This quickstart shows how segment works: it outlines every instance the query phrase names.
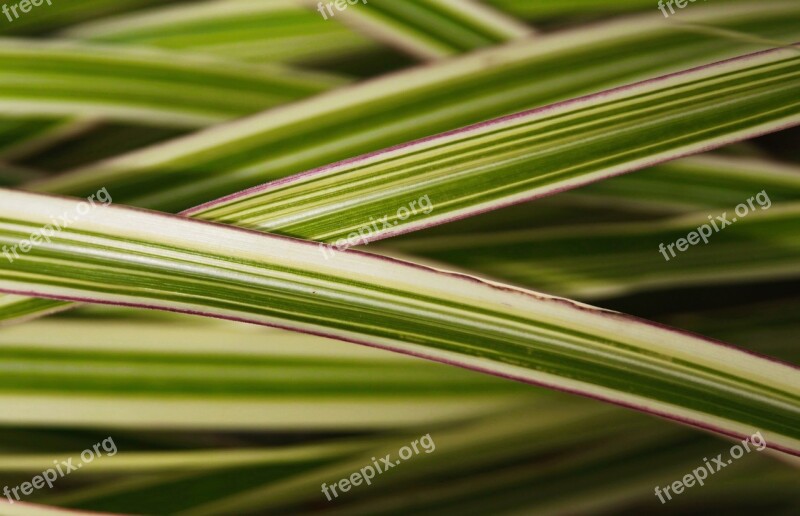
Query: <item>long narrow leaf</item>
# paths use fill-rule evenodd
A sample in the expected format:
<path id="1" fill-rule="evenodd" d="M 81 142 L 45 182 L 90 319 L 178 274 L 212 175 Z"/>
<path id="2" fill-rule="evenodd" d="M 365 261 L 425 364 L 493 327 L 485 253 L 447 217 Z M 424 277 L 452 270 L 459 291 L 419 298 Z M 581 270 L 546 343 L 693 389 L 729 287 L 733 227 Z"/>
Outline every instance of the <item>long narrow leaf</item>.
<path id="1" fill-rule="evenodd" d="M 356 28 L 423 59 L 433 59 L 487 46 L 530 35 L 533 31 L 523 24 L 473 0 L 407 0 L 400 2 L 389 0 L 371 0 L 363 3 L 358 2 L 352 7 L 341 12 L 334 10 L 332 15 L 323 8 L 321 12 L 322 16 L 338 16 Z M 306 0 L 307 4 L 316 8 L 318 2 Z"/>
<path id="2" fill-rule="evenodd" d="M 326 261 L 316 244 L 162 214 L 119 207 L 98 207 L 94 212 L 0 269 L 0 290 L 12 293 L 179 311 L 282 327 L 358 342 L 598 398 L 732 436 L 746 436 L 758 428 L 772 448 L 800 455 L 800 374 L 796 369 L 697 337 L 585 305 L 379 257 L 350 252 Z M 32 194 L 4 191 L 0 195 L 0 242 L 7 245 L 25 238 L 56 216 L 74 207 L 74 201 Z"/>
<path id="3" fill-rule="evenodd" d="M 755 54 L 498 119 L 382 151 L 263 185 L 186 211 L 191 216 L 327 242 L 350 237 L 374 219 L 382 222 L 368 238 L 383 238 L 537 198 L 764 133 L 800 124 L 800 50 L 786 49 Z M 414 209 L 412 220 L 397 208 L 426 197 L 431 208 Z"/>
<path id="4" fill-rule="evenodd" d="M 44 183 L 29 186 L 42 191 L 86 196 L 105 186 L 115 191 L 117 202 L 177 212 L 268 180 L 281 178 L 343 159 L 492 118 L 584 94 L 762 48 L 758 46 L 706 35 L 677 32 L 674 26 L 649 15 L 516 43 L 337 90 L 305 101 L 112 160 L 77 170 Z M 738 7 L 720 6 L 699 16 L 688 13 L 687 21 L 702 22 L 793 41 L 800 40 L 800 5 L 795 2 L 754 2 Z M 672 51 L 666 57 L 661 49 L 669 47 Z"/>
<path id="5" fill-rule="evenodd" d="M 800 106 L 795 93 L 800 85 L 800 53 L 793 48 L 759 53 L 563 103 L 499 119 L 344 162 L 262 186 L 189 210 L 186 215 L 309 239 L 353 245 L 422 228 L 547 195 L 686 155 L 800 123 Z M 5 319 L 19 318 L 60 307 L 52 301 L 8 304 Z M 413 207 L 412 218 L 398 208 L 427 198 L 427 207 Z M 484 187 L 489 180 L 495 185 L 491 190 Z"/>
<path id="6" fill-rule="evenodd" d="M 5 423 L 25 423 L 40 426 L 81 426 L 104 423 L 120 428 L 163 427 L 201 429 L 299 429 L 394 428 L 473 416 L 502 408 L 529 398 L 520 386 L 400 356 L 350 346 L 317 337 L 276 330 L 251 331 L 231 324 L 191 325 L 184 322 L 89 320 L 41 321 L 4 330 L 0 336 L 0 412 Z M 233 342 L 221 350 L 220 342 Z"/>
<path id="7" fill-rule="evenodd" d="M 67 37 L 114 44 L 156 47 L 258 62 L 328 58 L 334 56 L 373 50 L 377 45 L 334 21 L 326 22 L 319 13 L 312 12 L 293 1 L 233 0 L 218 0 L 211 2 L 196 2 L 156 7 L 144 11 L 107 18 L 72 27 L 62 34 Z"/>
<path id="8" fill-rule="evenodd" d="M 183 56 L 179 61 L 169 52 L 115 48 L 68 42 L 48 42 L 6 39 L 0 42 L 0 105 L 4 112 L 30 116 L 67 116 L 74 115 L 140 122 L 171 126 L 202 126 L 257 112 L 272 106 L 311 95 L 341 84 L 342 80 L 327 75 L 295 70 L 285 67 L 236 64 L 211 58 Z"/>

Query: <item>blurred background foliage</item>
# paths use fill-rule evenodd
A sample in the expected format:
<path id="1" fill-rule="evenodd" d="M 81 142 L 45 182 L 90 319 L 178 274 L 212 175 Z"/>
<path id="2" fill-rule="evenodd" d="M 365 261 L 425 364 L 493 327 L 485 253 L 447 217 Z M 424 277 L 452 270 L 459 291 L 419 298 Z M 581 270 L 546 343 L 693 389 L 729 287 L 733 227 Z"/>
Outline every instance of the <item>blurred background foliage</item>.
<path id="1" fill-rule="evenodd" d="M 349 514 L 603 514 L 794 514 L 800 506 L 800 480 L 795 459 L 768 452 L 747 455 L 730 468 L 662 506 L 653 493 L 729 447 L 728 441 L 668 422 L 599 403 L 439 365 L 282 331 L 131 310 L 85 307 L 0 330 L 0 482 L 12 487 L 111 434 L 121 453 L 61 479 L 53 489 L 38 491 L 25 501 L 85 510 L 138 514 L 292 514 L 314 512 Z M 56 0 L 0 29 L 0 171 L 1 185 L 22 187 L 138 150 L 144 152 L 213 126 L 356 83 L 500 45 L 537 45 L 537 38 L 606 23 L 632 24 L 661 15 L 653 1 L 553 0 L 491 0 L 467 6 L 458 18 L 417 0 L 384 0 L 356 6 L 325 22 L 313 3 L 284 0 L 157 1 L 153 0 Z M 718 213 L 765 188 L 775 204 L 800 202 L 800 132 L 789 130 L 559 195 L 386 241 L 369 250 L 406 255 L 669 324 L 797 364 L 800 302 L 797 246 L 784 245 L 779 235 L 756 227 L 739 238 L 725 236 L 665 267 L 655 246 L 687 231 L 677 221 Z M 531 66 L 538 72 L 562 60 L 569 72 L 585 74 L 551 90 L 455 119 L 445 119 L 341 152 L 337 159 L 468 123 L 766 46 L 745 37 L 800 41 L 800 17 L 762 7 L 769 2 L 719 0 L 715 6 L 690 5 L 691 10 L 709 9 L 711 24 L 732 32 L 687 31 L 677 15 L 673 32 L 634 35 L 586 46 Z M 321 482 L 331 483 L 428 432 L 438 448 L 329 503 L 319 491 Z M 200 155 L 219 174 L 268 159 L 269 147 L 251 147 L 237 157 Z M 482 97 L 455 83 L 427 102 L 472 102 Z M 203 86 L 195 95 L 168 96 L 170 83 Z M 378 130 L 388 110 L 363 123 L 365 133 Z M 781 235 L 800 235 L 797 219 L 785 222 Z M 485 76 L 491 88 L 503 76 Z M 532 73 L 523 79 L 534 84 L 542 76 Z M 729 8 L 742 13 L 726 19 Z"/>

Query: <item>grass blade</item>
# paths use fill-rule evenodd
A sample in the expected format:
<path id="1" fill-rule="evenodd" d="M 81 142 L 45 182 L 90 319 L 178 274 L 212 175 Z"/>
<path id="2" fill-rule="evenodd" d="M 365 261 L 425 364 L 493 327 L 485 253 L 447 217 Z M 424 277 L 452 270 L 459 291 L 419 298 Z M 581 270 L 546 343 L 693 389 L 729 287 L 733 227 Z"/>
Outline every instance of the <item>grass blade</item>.
<path id="1" fill-rule="evenodd" d="M 156 7 L 148 10 L 111 17 L 71 27 L 61 35 L 65 37 L 112 44 L 155 47 L 257 62 L 316 60 L 372 50 L 377 47 L 374 43 L 335 22 L 327 23 L 319 14 L 302 7 L 295 1 L 223 0 L 210 2 L 188 3 Z"/>
<path id="2" fill-rule="evenodd" d="M 315 94 L 343 83 L 341 79 L 322 74 L 293 70 L 287 67 L 246 65 L 197 56 L 176 58 L 175 54 L 161 51 L 106 47 L 74 42 L 45 42 L 33 40 L 7 39 L 0 42 L 0 106 L 7 113 L 37 117 L 79 116 L 150 123 L 157 125 L 199 127 L 257 112 L 272 106 Z"/>
<path id="3" fill-rule="evenodd" d="M 415 69 L 327 93 L 308 100 L 115 159 L 79 169 L 49 181 L 29 186 L 40 191 L 86 196 L 105 186 L 117 191 L 117 202 L 176 212 L 269 180 L 282 178 L 357 155 L 511 113 L 702 64 L 762 47 L 699 34 L 686 35 L 656 17 L 637 18 L 541 37 Z M 722 6 L 692 20 L 790 40 L 800 40 L 800 6 L 796 2 L 758 3 L 738 7 Z M 666 59 L 662 51 L 667 46 L 673 50 Z"/>
<path id="4" fill-rule="evenodd" d="M 315 244 L 205 222 L 120 207 L 98 207 L 95 211 L 0 271 L 0 289 L 11 293 L 179 311 L 282 327 L 363 343 L 612 402 L 732 436 L 747 436 L 758 428 L 772 448 L 800 455 L 800 373 L 794 368 L 698 337 L 585 305 L 374 256 L 351 252 L 326 261 Z M 0 243 L 14 243 L 50 221 L 50 217 L 75 207 L 72 200 L 2 190 L 0 197 Z"/>

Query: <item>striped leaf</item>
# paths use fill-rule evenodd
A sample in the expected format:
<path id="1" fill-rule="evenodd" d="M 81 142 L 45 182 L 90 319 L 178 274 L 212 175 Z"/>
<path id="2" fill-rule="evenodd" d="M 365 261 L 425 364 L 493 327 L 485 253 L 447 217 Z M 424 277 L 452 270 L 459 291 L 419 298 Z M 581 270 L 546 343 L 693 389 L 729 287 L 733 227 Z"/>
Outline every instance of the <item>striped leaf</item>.
<path id="1" fill-rule="evenodd" d="M 72 27 L 61 35 L 68 37 L 98 42 L 137 46 L 147 46 L 219 56 L 229 59 L 258 62 L 312 60 L 373 50 L 376 46 L 367 39 L 335 22 L 327 23 L 319 14 L 302 7 L 296 1 L 230 0 L 220 0 L 209 2 L 187 3 L 156 7 L 143 11 L 103 19 Z"/>
<path id="2" fill-rule="evenodd" d="M 245 60 L 267 61 L 284 59 L 320 61 L 321 57 L 373 50 L 378 47 L 363 36 L 385 42 L 422 59 L 437 58 L 489 46 L 530 35 L 530 28 L 482 4 L 468 0 L 406 0 L 402 2 L 390 2 L 379 0 L 349 4 L 352 8 L 339 11 L 334 2 L 299 1 L 220 0 L 215 2 L 169 6 L 121 16 L 70 28 L 63 35 L 96 41 L 152 46 L 229 56 Z M 341 22 L 353 27 L 355 31 L 347 30 Z"/>
<path id="3" fill-rule="evenodd" d="M 115 191 L 117 202 L 176 212 L 262 182 L 287 176 L 414 139 L 609 87 L 733 56 L 762 46 L 676 31 L 675 26 L 648 15 L 536 38 L 411 70 L 338 90 L 263 114 L 68 173 L 47 182 L 30 186 L 41 191 L 86 196 L 105 186 Z M 687 21 L 711 23 L 728 28 L 792 40 L 800 39 L 800 5 L 795 2 L 756 3 L 735 7 L 724 5 L 697 16 L 687 12 Z M 673 50 L 665 56 L 664 47 Z"/>
<path id="4" fill-rule="evenodd" d="M 388 241 L 388 245 L 428 237 L 461 235 L 477 232 L 508 232 L 514 230 L 526 230 L 637 221 L 653 221 L 708 210 L 709 214 L 729 210 L 763 190 L 768 193 L 770 200 L 777 205 L 800 201 L 800 168 L 791 164 L 750 157 L 736 157 L 710 153 L 680 159 L 564 192 L 529 203 L 525 203 L 436 227 Z M 734 146 L 728 146 L 720 150 L 726 151 Z"/>
<path id="5" fill-rule="evenodd" d="M 357 158 L 273 182 L 212 202 L 186 212 L 190 216 L 321 241 L 372 240 L 411 231 L 548 195 L 749 137 L 800 124 L 800 105 L 796 93 L 800 87 L 800 51 L 785 49 L 755 54 L 590 96 L 494 120 Z M 424 206 L 400 209 L 419 199 L 428 199 Z M 368 237 L 357 232 L 372 225 Z"/>
<path id="6" fill-rule="evenodd" d="M 48 319 L 0 330 L 0 476 L 7 487 L 22 486 L 24 498 L 0 495 L 0 514 L 53 514 L 52 507 L 114 514 L 462 514 L 658 513 L 652 486 L 669 486 L 733 443 L 613 405 L 614 402 L 731 436 L 764 435 L 772 450 L 749 454 L 724 473 L 668 503 L 673 513 L 792 513 L 798 502 L 800 379 L 796 368 L 750 352 L 796 362 L 797 167 L 766 160 L 790 158 L 798 127 L 719 149 L 726 157 L 690 157 L 646 167 L 638 173 L 606 178 L 610 166 L 634 165 L 614 142 L 671 161 L 684 142 L 716 142 L 708 132 L 696 134 L 677 97 L 641 110 L 632 92 L 630 127 L 620 128 L 629 106 L 583 121 L 577 111 L 559 133 L 474 134 L 486 147 L 461 139 L 473 124 L 584 96 L 594 110 L 606 102 L 594 93 L 800 40 L 800 5 L 795 0 L 696 2 L 667 19 L 656 4 L 604 0 L 375 0 L 375 5 L 334 2 L 327 21 L 317 10 L 316 0 L 60 0 L 0 26 L 0 32 L 130 61 L 131 55 L 169 56 L 165 68 L 210 62 L 219 84 L 192 70 L 200 84 L 128 65 L 119 77 L 88 75 L 127 84 L 131 94 L 78 88 L 71 107 L 85 114 L 61 113 L 54 97 L 26 98 L 0 121 L 0 185 L 74 195 L 69 199 L 0 190 L 0 322 L 8 315 L 34 319 L 73 306 L 72 300 L 91 302 Z M 217 66 L 246 73 L 277 68 L 255 64 L 280 60 L 361 79 L 325 93 L 327 87 L 217 120 L 164 122 L 190 102 L 201 111 L 195 85 L 222 94 L 207 105 L 214 109 L 239 101 Z M 741 70 L 717 77 L 723 92 L 702 130 L 729 130 L 794 104 L 792 97 L 761 97 L 780 72 L 751 85 L 751 98 L 732 96 L 724 85 Z M 706 218 L 768 191 L 773 206 L 662 262 L 657 241 L 684 237 Z M 223 217 L 265 216 L 256 230 L 116 206 L 83 213 L 69 228 L 50 229 L 79 199 L 106 187 L 116 203 L 173 212 L 228 208 Z M 410 225 L 455 202 L 458 219 L 368 246 L 384 257 L 322 247 L 312 239 L 330 237 L 317 215 L 331 213 L 336 224 L 369 241 L 418 228 Z M 361 487 L 324 502 L 326 488 L 429 434 L 437 448 Z M 112 435 L 120 453 L 57 481 L 56 489 L 36 489 L 36 474 Z M 66 72 L 36 60 L 38 75 L 19 69 L 37 95 L 78 82 L 83 63 Z M 548 197 L 500 209 L 505 194 L 492 191 L 531 181 Z M 113 109 L 140 109 L 147 84 L 164 100 L 147 121 Z M 573 292 L 649 322 L 525 289 Z M 521 22 L 497 14 L 504 6 L 526 13 L 545 34 L 503 44 L 529 31 Z M 413 60 L 377 41 L 414 51 L 421 57 L 466 53 L 405 71 Z M 394 151 L 434 190 L 437 198 L 413 191 L 416 177 L 392 160 Z M 273 216 L 299 219 L 284 235 L 265 235 Z M 248 196 L 276 189 L 279 198 L 274 212 Z M 602 181 L 572 189 L 573 182 L 596 172 Z M 442 145 L 443 154 L 419 148 L 421 137 Z M 608 14 L 641 9 L 641 16 L 608 20 Z M 349 165 L 363 163 L 377 175 L 360 177 Z M 356 180 L 348 193 L 331 169 Z M 498 283 L 496 277 L 530 282 L 522 288 Z M 466 173 L 464 187 L 440 171 Z M 591 131 L 592 123 L 610 123 L 609 135 Z M 654 148 L 628 136 L 639 128 Z M 560 165 L 586 164 L 561 178 Z M 553 138 L 555 148 L 539 147 L 537 137 Z M 513 177 L 480 174 L 481 165 Z M 525 382 L 568 391 L 566 394 L 533 388 Z M 649 124 L 665 116 L 662 132 Z M 746 352 L 708 338 L 746 346 Z M 387 168 L 368 160 L 383 155 Z M 236 200 L 253 200 L 256 204 L 236 207 Z"/>
<path id="7" fill-rule="evenodd" d="M 308 5 L 318 9 L 325 19 L 339 18 L 361 31 L 422 59 L 434 59 L 496 44 L 530 35 L 534 31 L 525 25 L 473 0 L 405 0 L 401 2 L 390 0 L 373 0 L 349 3 L 346 9 L 339 11 L 333 2 L 317 2 L 313 0 L 305 0 Z"/>
<path id="8" fill-rule="evenodd" d="M 98 46 L 60 41 L 51 42 L 17 39 L 0 40 L 0 107 L 7 114 L 37 117 L 81 116 L 150 123 L 157 125 L 198 127 L 261 111 L 272 106 L 315 94 L 343 83 L 341 79 L 322 74 L 295 70 L 285 67 L 236 64 L 207 57 L 176 57 L 174 53 Z"/>
<path id="9" fill-rule="evenodd" d="M 573 302 L 380 257 L 351 252 L 326 260 L 317 244 L 131 208 L 99 207 L 0 270 L 0 290 L 12 293 L 185 312 L 282 327 L 370 345 L 597 398 L 733 436 L 746 436 L 758 429 L 772 448 L 800 455 L 800 374 L 797 370 L 706 339 Z M 73 200 L 3 190 L 0 196 L 0 242 L 9 245 L 27 237 L 58 215 L 76 208 Z"/>
<path id="10" fill-rule="evenodd" d="M 22 13 L 10 23 L 4 23 L 0 28 L 0 34 L 40 34 L 68 26 L 75 23 L 81 23 L 94 18 L 127 12 L 167 2 L 172 2 L 176 0 L 70 0 L 66 2 L 51 1 L 44 9 L 39 9 L 27 16 Z"/>
<path id="11" fill-rule="evenodd" d="M 688 154 L 800 123 L 800 106 L 794 93 L 800 84 L 800 55 L 792 48 L 755 54 L 576 100 L 499 119 L 341 163 L 242 192 L 185 212 L 190 216 L 303 238 L 336 243 L 337 249 L 431 226 L 572 188 Z M 64 307 L 52 301 L 6 300 L 5 321 Z M 484 185 L 490 183 L 496 185 L 488 191 Z M 663 134 L 676 135 L 664 140 Z"/>
<path id="12" fill-rule="evenodd" d="M 1 420 L 7 424 L 66 427 L 71 426 L 112 425 L 116 428 L 167 428 L 247 430 L 356 430 L 407 427 L 482 415 L 532 398 L 521 386 L 435 364 L 306 335 L 271 329 L 255 329 L 227 323 L 199 324 L 193 320 L 139 320 L 80 318 L 44 320 L 3 330 L 0 334 L 0 406 Z M 66 405 L 70 410 L 56 409 Z"/>

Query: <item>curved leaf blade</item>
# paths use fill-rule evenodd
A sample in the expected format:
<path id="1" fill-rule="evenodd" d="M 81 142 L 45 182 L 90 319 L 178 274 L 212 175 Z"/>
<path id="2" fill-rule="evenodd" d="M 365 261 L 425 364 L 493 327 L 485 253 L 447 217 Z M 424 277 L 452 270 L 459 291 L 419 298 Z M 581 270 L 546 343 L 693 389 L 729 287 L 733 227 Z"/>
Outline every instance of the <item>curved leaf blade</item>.
<path id="1" fill-rule="evenodd" d="M 45 319 L 6 329 L 0 335 L 0 420 L 7 424 L 63 427 L 112 426 L 116 428 L 183 428 L 195 430 L 297 431 L 395 429 L 479 416 L 531 399 L 531 394 L 521 386 L 452 368 L 308 335 L 201 320 L 133 320 L 98 318 Z"/>
<path id="2" fill-rule="evenodd" d="M 277 179 L 401 143 L 512 113 L 764 48 L 711 36 L 678 32 L 670 24 L 652 17 L 636 17 L 523 41 L 410 70 L 347 87 L 161 145 L 73 171 L 47 181 L 28 185 L 34 190 L 73 195 L 88 195 L 105 186 L 117 192 L 116 202 L 176 212 L 266 181 Z M 738 7 L 722 6 L 686 19 L 789 40 L 800 40 L 800 6 L 795 2 L 759 2 Z M 666 59 L 661 49 L 667 46 L 673 50 Z"/>
<path id="3" fill-rule="evenodd" d="M 286 61 L 335 56 L 372 50 L 376 46 L 368 40 L 335 22 L 328 23 L 317 13 L 311 12 L 294 1 L 230 0 L 219 0 L 211 2 L 189 3 L 155 7 L 147 10 L 110 17 L 71 27 L 61 34 L 65 37 L 121 45 L 146 46 L 233 58 L 238 60 L 259 62 Z"/>
<path id="4" fill-rule="evenodd" d="M 188 210 L 185 215 L 314 240 L 361 242 L 366 239 L 357 232 L 379 218 L 383 224 L 368 235 L 370 241 L 408 232 L 545 196 L 765 133 L 800 124 L 800 51 L 793 48 L 762 52 L 505 117 L 391 148 L 259 186 Z M 432 208 L 416 211 L 410 219 L 397 208 L 427 196 Z"/>
<path id="5" fill-rule="evenodd" d="M 494 9 L 471 0 L 408 0 L 401 2 L 390 0 L 370 0 L 369 2 L 357 3 L 353 7 L 340 12 L 334 11 L 334 15 L 361 31 L 422 59 L 435 59 L 528 36 L 533 33 L 532 29 Z M 304 0 L 315 9 L 319 3 L 312 0 Z"/>
<path id="6" fill-rule="evenodd" d="M 704 150 L 800 123 L 800 103 L 795 96 L 800 84 L 800 53 L 793 48 L 762 52 L 502 118 L 353 159 L 257 187 L 187 210 L 184 215 L 297 237 L 352 246 L 462 218 L 566 190 Z M 22 305 L 7 302 L 6 320 L 34 315 L 37 310 L 54 310 L 66 306 L 54 301 L 26 302 Z M 398 208 L 426 197 L 431 209 L 414 210 L 414 217 L 403 216 Z M 678 135 L 663 140 L 664 133 Z"/>
<path id="7" fill-rule="evenodd" d="M 695 336 L 582 304 L 384 258 L 350 251 L 326 261 L 316 244 L 188 219 L 120 207 L 98 207 L 93 213 L 0 270 L 0 290 L 12 293 L 185 312 L 288 328 L 374 346 L 612 402 L 732 436 L 744 437 L 759 429 L 771 447 L 800 456 L 800 373 L 797 369 Z M 0 194 L 0 243 L 15 243 L 73 206 L 74 201 L 4 190 Z"/>
<path id="8" fill-rule="evenodd" d="M 47 42 L 17 39 L 0 40 L 0 105 L 5 113 L 38 117 L 78 116 L 151 123 L 158 125 L 195 127 L 208 125 L 257 112 L 272 106 L 315 94 L 342 84 L 343 80 L 325 74 L 294 70 L 288 67 L 232 63 L 208 57 L 182 55 L 178 60 L 172 52 L 112 47 L 65 41 Z"/>

